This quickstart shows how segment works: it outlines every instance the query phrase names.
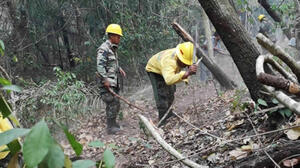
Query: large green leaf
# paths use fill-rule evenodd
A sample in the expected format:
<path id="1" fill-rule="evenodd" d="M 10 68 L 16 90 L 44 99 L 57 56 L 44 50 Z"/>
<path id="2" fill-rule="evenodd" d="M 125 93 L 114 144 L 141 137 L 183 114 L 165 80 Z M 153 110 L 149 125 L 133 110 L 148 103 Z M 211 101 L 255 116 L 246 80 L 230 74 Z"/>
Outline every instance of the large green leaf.
<path id="1" fill-rule="evenodd" d="M 0 146 L 5 145 L 11 142 L 19 137 L 21 137 L 27 134 L 30 130 L 31 129 L 16 128 L 14 129 L 13 129 L 0 133 Z"/>
<path id="2" fill-rule="evenodd" d="M 22 91 L 20 87 L 15 85 L 8 85 L 1 88 L 3 90 L 13 91 L 17 92 L 21 92 Z"/>
<path id="3" fill-rule="evenodd" d="M 32 168 L 38 165 L 44 158 L 47 154 L 51 145 L 53 144 L 53 140 L 51 136 L 47 125 L 45 121 L 43 120 L 41 121 L 35 125 L 26 137 L 24 142 L 23 151 L 24 158 L 26 165 L 30 168 Z"/>
<path id="4" fill-rule="evenodd" d="M 72 168 L 88 168 L 96 165 L 96 163 L 90 160 L 78 160 L 72 163 Z"/>
<path id="5" fill-rule="evenodd" d="M 107 148 L 104 153 L 103 156 L 103 160 L 105 163 L 106 168 L 114 168 L 115 164 L 115 157 L 111 150 Z"/>
<path id="6" fill-rule="evenodd" d="M 0 94 L 1 98 L 0 96 L 0 111 L 2 114 L 3 118 L 4 118 L 8 117 L 11 113 L 12 112 L 10 107 L 8 103 L 6 101 L 4 97 Z"/>
<path id="7" fill-rule="evenodd" d="M 45 158 L 47 160 L 47 164 L 49 168 L 62 168 L 64 166 L 65 156 L 61 148 L 57 143 L 53 143 L 50 148 L 48 153 Z"/>

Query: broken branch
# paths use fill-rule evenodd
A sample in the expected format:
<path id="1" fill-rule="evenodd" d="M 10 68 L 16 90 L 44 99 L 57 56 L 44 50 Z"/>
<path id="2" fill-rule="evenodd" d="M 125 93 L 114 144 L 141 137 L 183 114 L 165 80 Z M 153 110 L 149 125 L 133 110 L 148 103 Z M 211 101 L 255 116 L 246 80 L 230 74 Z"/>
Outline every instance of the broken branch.
<path id="1" fill-rule="evenodd" d="M 182 161 L 181 162 L 188 166 L 195 168 L 208 168 L 208 166 L 206 166 L 200 165 L 194 162 L 193 161 L 186 158 L 176 150 L 169 144 L 165 141 L 155 129 L 147 119 L 147 118 L 142 115 L 138 115 L 140 119 L 145 125 L 149 131 L 155 139 L 165 150 L 178 159 Z"/>

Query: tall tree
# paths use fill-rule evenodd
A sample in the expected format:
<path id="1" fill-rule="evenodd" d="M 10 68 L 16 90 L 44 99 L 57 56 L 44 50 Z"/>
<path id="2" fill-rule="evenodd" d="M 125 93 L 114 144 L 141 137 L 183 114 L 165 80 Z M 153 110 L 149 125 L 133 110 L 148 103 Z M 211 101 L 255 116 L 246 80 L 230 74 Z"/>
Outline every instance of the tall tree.
<path id="1" fill-rule="evenodd" d="M 295 30 L 296 46 L 297 50 L 300 51 L 300 0 L 294 0 L 294 1 L 296 5 L 296 13 L 295 26 Z M 299 58 L 300 58 L 300 54 L 298 51 L 299 56 L 298 54 Z"/>
<path id="2" fill-rule="evenodd" d="M 230 53 L 249 91 L 251 96 L 254 101 L 258 100 L 258 98 L 264 96 L 260 94 L 260 89 L 262 89 L 262 85 L 258 81 L 256 78 L 255 67 L 256 59 L 260 54 L 259 50 L 252 41 L 251 37 L 246 31 L 244 27 L 241 23 L 234 9 L 230 4 L 228 0 L 198 0 L 201 5 L 222 39 L 226 47 Z"/>

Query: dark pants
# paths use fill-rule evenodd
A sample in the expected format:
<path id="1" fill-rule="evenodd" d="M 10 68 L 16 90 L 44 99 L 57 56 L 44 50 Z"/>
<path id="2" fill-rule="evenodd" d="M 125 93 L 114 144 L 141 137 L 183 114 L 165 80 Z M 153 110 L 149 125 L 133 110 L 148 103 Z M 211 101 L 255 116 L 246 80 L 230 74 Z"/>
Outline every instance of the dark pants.
<path id="1" fill-rule="evenodd" d="M 105 103 L 106 105 L 106 115 L 107 119 L 116 119 L 120 109 L 120 100 L 116 97 L 111 94 L 106 88 L 101 88 L 101 94 L 100 92 L 101 98 Z M 119 89 L 112 87 L 112 89 L 117 95 L 119 91 Z"/>
<path id="2" fill-rule="evenodd" d="M 150 79 L 152 85 L 154 96 L 156 103 L 157 108 L 159 113 L 159 119 L 161 119 L 168 110 L 169 108 L 172 104 L 174 100 L 174 94 L 176 90 L 176 85 L 166 85 L 166 84 L 163 77 L 160 75 L 155 73 L 149 72 L 148 71 L 148 75 Z"/>

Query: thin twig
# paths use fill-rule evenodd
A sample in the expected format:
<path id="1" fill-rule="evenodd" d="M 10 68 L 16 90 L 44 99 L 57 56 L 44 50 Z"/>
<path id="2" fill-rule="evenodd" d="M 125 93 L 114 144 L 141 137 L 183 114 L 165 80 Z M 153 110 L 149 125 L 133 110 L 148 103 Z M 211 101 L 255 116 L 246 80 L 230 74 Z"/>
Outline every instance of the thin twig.
<path id="1" fill-rule="evenodd" d="M 214 138 L 224 140 L 224 138 L 219 137 L 210 133 L 202 131 L 202 130 L 194 125 L 187 121 L 183 118 L 173 111 L 174 114 L 179 118 L 189 125 L 197 130 L 201 131 L 200 132 L 200 134 L 204 134 L 214 137 Z"/>
<path id="2" fill-rule="evenodd" d="M 250 114 L 250 116 L 251 116 L 264 113 L 274 110 L 279 110 L 277 109 L 285 108 L 285 106 L 281 105 L 277 105 L 279 106 L 272 107 L 267 109 L 261 110 L 255 112 Z"/>
<path id="3" fill-rule="evenodd" d="M 174 103 L 176 101 L 173 101 L 173 102 L 172 104 L 164 115 L 160 120 L 157 125 L 160 126 L 161 122 L 164 121 L 164 120 L 168 115 L 170 112 L 171 111 L 173 110 L 170 110 L 174 108 L 173 107 L 175 103 Z"/>
<path id="4" fill-rule="evenodd" d="M 276 167 L 280 168 L 280 167 L 268 153 L 264 148 L 263 150 L 264 152 L 269 158 L 276 166 Z M 251 119 L 247 113 L 245 113 L 247 116 L 250 123 L 251 124 L 254 131 L 257 136 L 258 133 Z M 259 136 L 258 135 L 258 140 L 261 148 L 262 145 L 263 146 L 262 142 Z"/>

